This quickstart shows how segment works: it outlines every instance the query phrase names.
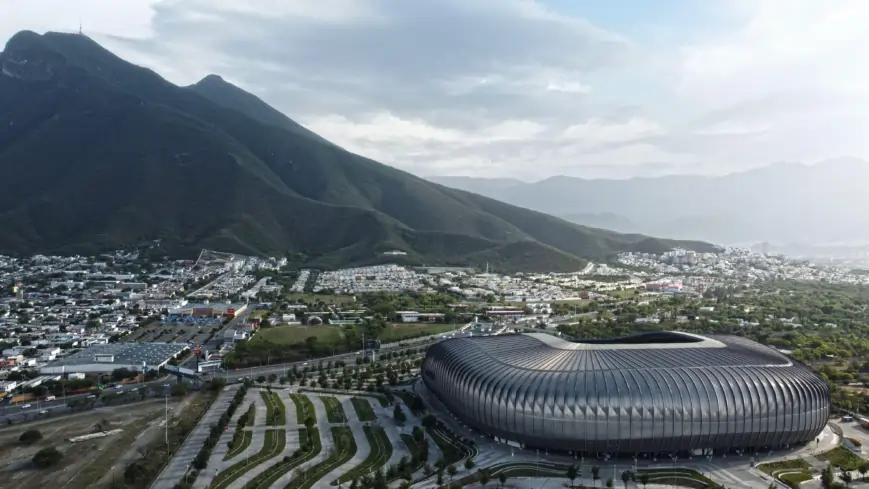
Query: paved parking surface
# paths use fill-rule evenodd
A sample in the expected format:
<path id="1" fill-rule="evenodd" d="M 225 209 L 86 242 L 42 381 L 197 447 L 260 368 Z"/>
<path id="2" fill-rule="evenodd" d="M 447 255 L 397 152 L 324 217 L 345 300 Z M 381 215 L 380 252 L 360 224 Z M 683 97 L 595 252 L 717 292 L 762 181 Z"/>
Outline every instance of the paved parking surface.
<path id="1" fill-rule="evenodd" d="M 204 444 L 209 434 L 210 426 L 217 423 L 221 415 L 226 411 L 229 402 L 233 397 L 240 386 L 228 386 L 221 393 L 170 461 L 152 485 L 150 489 L 173 489 L 181 480 Z"/>

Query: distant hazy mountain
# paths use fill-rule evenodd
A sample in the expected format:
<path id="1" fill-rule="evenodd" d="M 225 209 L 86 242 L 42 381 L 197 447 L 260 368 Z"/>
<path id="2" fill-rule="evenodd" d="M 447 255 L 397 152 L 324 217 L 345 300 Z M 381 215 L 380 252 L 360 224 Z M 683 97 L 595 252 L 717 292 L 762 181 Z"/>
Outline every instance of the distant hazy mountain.
<path id="1" fill-rule="evenodd" d="M 869 163 L 854 158 L 842 158 L 811 165 L 784 163 L 720 177 L 672 176 L 623 180 L 589 179 L 559 176 L 533 183 L 492 184 L 486 179 L 434 177 L 432 181 L 586 224 L 590 222 L 588 216 L 607 215 L 594 225 L 624 232 L 639 232 L 681 239 L 699 239 L 722 243 L 739 243 L 757 241 L 788 243 L 862 242 L 869 239 L 869 201 L 865 187 L 869 179 Z"/>
<path id="2" fill-rule="evenodd" d="M 178 87 L 151 71 L 122 60 L 83 35 L 23 32 L 14 35 L 0 55 L 0 170 L 0 253 L 93 253 L 157 239 L 171 254 L 191 256 L 203 248 L 250 254 L 290 255 L 307 266 L 336 267 L 387 260 L 411 264 L 491 265 L 499 270 L 567 271 L 581 269 L 588 259 L 605 260 L 620 251 L 664 252 L 675 247 L 714 250 L 710 244 L 656 239 L 637 234 L 626 235 L 578 225 L 558 218 L 438 185 L 344 150 L 299 125 L 259 99 L 213 75 L 190 87 Z M 383 257 L 383 251 L 406 251 L 402 258 Z"/>

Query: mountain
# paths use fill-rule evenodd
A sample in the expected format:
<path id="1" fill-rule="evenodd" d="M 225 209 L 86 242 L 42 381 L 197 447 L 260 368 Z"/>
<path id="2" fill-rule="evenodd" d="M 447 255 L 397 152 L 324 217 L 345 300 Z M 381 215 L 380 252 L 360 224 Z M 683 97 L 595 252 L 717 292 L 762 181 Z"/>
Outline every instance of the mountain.
<path id="1" fill-rule="evenodd" d="M 238 111 L 262 123 L 281 127 L 296 135 L 307 137 L 323 143 L 329 143 L 325 139 L 292 120 L 282 113 L 273 108 L 257 97 L 227 82 L 218 75 L 211 74 L 188 88 L 207 98 L 213 102 L 224 107 Z"/>
<path id="2" fill-rule="evenodd" d="M 0 55 L 0 218 L 0 252 L 29 253 L 90 253 L 157 239 L 168 254 L 194 256 L 201 247 L 248 254 L 279 254 L 311 267 L 332 267 L 384 261 L 384 251 L 403 250 L 406 264 L 490 265 L 501 270 L 576 270 L 588 259 L 605 260 L 620 251 L 662 252 L 677 246 L 703 251 L 714 249 L 708 243 L 661 240 L 637 234 L 626 235 L 572 224 L 564 220 L 430 182 L 341 149 L 282 116 L 259 99 L 213 76 L 190 87 L 177 87 L 150 70 L 127 63 L 83 35 L 23 32 L 13 35 Z"/>
<path id="3" fill-rule="evenodd" d="M 819 244 L 846 242 L 866 242 L 869 238 L 869 213 L 865 212 L 864 182 L 869 181 L 869 163 L 853 158 L 841 158 L 812 165 L 784 163 L 719 177 L 675 176 L 621 180 L 591 179 L 557 176 L 533 183 L 522 182 L 509 186 L 493 185 L 486 179 L 438 177 L 431 180 L 523 207 L 558 216 L 576 222 L 624 232 L 644 233 L 681 239 L 698 239 L 724 243 L 768 242 Z M 587 216 L 607 216 L 593 220 Z"/>

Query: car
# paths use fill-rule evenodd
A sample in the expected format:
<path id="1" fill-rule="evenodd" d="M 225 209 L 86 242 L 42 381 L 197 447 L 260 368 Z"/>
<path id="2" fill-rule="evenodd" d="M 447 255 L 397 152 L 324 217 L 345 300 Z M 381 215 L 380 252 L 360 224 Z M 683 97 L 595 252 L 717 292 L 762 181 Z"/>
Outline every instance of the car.
<path id="1" fill-rule="evenodd" d="M 123 387 L 122 385 L 121 385 L 115 385 L 114 388 L 119 390 L 124 388 Z"/>
<path id="2" fill-rule="evenodd" d="M 171 384 L 167 383 L 162 385 L 164 386 L 163 387 L 169 388 L 170 386 L 171 388 Z"/>
<path id="3" fill-rule="evenodd" d="M 130 392 L 136 392 L 140 389 L 136 388 L 132 388 L 131 390 L 130 388 Z"/>
<path id="4" fill-rule="evenodd" d="M 43 409 L 39 413 L 40 415 L 44 415 L 48 413 L 48 411 Z"/>
<path id="5" fill-rule="evenodd" d="M 85 397 L 88 399 L 95 399 L 96 397 L 96 395 L 92 394 Z"/>
<path id="6" fill-rule="evenodd" d="M 21 405 L 21 409 L 26 409 L 31 408 L 31 404 L 26 404 L 22 406 Z"/>

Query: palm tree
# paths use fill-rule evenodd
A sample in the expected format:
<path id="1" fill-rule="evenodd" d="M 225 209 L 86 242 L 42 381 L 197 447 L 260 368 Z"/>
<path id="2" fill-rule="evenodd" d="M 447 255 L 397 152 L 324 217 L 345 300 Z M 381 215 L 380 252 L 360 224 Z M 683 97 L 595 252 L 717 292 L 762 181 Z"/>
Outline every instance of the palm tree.
<path id="1" fill-rule="evenodd" d="M 576 465 L 574 465 L 576 464 L 572 465 L 567 469 L 566 476 L 570 481 L 571 485 L 571 488 L 574 484 L 574 482 L 577 477 L 578 473 L 578 469 Z"/>
<path id="2" fill-rule="evenodd" d="M 600 468 L 596 466 L 593 466 L 591 470 L 594 484 L 595 488 L 596 487 L 597 481 L 600 480 Z"/>

